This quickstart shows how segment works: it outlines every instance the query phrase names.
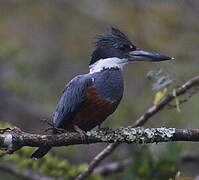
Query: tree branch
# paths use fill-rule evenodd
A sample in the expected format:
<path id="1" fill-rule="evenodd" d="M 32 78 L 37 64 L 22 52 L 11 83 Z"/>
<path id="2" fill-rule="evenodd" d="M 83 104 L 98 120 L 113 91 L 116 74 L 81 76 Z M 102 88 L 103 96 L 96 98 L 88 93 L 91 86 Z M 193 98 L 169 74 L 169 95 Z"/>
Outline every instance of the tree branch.
<path id="1" fill-rule="evenodd" d="M 158 104 L 157 105 L 153 105 L 149 108 L 137 119 L 133 125 L 133 127 L 141 126 L 146 123 L 149 119 L 161 110 L 172 101 L 172 100 L 176 98 L 170 93 Z M 87 169 L 83 172 L 79 174 L 75 180 L 82 180 L 89 176 L 97 165 L 111 153 L 119 146 L 119 143 L 114 143 L 109 145 L 103 150 L 92 160 Z M 176 91 L 176 95 L 177 97 L 184 94 L 190 90 L 192 88 L 199 85 L 199 76 L 196 76 L 194 77 L 186 82 L 186 83 L 180 86 Z"/>
<path id="2" fill-rule="evenodd" d="M 85 135 L 85 140 L 77 133 L 67 133 L 56 135 L 40 135 L 27 133 L 22 131 L 17 128 L 12 128 L 14 129 L 9 130 L 9 133 L 0 135 L 0 148 L 4 148 L 8 149 L 11 154 L 16 150 L 17 150 L 25 146 L 35 147 L 39 147 L 43 145 L 48 145 L 53 147 L 56 146 L 63 146 L 81 144 L 104 143 L 104 142 L 109 143 L 117 142 L 120 143 L 137 144 L 158 143 L 162 142 L 179 141 L 186 141 L 199 142 L 199 129 L 183 129 L 167 128 L 163 127 L 159 128 L 144 128 L 140 127 L 134 128 L 130 127 L 122 128 L 122 127 L 115 130 L 110 129 L 94 130 L 88 131 Z"/>

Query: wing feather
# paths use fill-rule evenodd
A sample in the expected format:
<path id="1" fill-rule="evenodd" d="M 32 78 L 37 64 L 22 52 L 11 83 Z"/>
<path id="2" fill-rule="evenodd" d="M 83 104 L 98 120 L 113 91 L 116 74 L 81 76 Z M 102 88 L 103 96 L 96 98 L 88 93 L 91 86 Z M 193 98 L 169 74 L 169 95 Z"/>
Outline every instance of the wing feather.
<path id="1" fill-rule="evenodd" d="M 66 86 L 56 107 L 56 109 L 53 115 L 53 123 L 57 128 L 63 122 L 61 121 L 66 121 L 72 117 L 75 113 L 80 105 L 82 104 L 86 97 L 86 89 L 93 83 L 93 79 L 90 76 L 86 75 L 79 75 L 70 81 Z"/>

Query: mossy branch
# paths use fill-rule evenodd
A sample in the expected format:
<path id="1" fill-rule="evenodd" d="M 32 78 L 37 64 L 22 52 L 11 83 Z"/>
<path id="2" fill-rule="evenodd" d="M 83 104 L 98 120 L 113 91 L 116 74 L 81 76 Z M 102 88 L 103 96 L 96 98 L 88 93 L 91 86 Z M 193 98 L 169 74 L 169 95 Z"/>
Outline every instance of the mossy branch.
<path id="1" fill-rule="evenodd" d="M 122 143 L 135 144 L 156 143 L 174 141 L 192 141 L 199 142 L 199 129 L 185 129 L 167 128 L 163 127 L 159 128 L 143 128 L 139 127 L 135 128 L 131 127 L 127 127 L 123 128 L 122 127 L 115 130 L 109 129 L 92 130 L 87 132 L 85 135 L 85 138 L 83 138 L 77 133 L 66 133 L 55 135 L 44 135 L 32 134 L 24 132 L 17 128 L 10 129 L 4 134 L 0 135 L 0 149 L 7 149 L 8 153 L 12 153 L 17 150 L 25 146 L 35 147 L 39 147 L 43 145 L 49 145 L 53 147 L 56 146 L 65 146 L 79 144 L 83 144 L 102 143 L 106 142 L 107 143 L 111 143 L 115 142 Z"/>

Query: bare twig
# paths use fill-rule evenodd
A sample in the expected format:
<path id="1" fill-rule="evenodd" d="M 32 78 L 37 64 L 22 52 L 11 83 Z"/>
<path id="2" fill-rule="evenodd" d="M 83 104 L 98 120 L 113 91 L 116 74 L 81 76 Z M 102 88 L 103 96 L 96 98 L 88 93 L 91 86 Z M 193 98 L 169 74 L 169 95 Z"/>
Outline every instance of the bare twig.
<path id="1" fill-rule="evenodd" d="M 133 127 L 141 126 L 146 123 L 149 119 L 150 118 L 165 107 L 167 105 L 175 98 L 173 95 L 174 94 L 168 94 L 159 104 L 153 105 L 145 111 L 143 115 L 139 116 L 141 117 L 137 119 L 133 125 Z M 86 170 L 79 174 L 75 180 L 82 180 L 89 176 L 97 165 L 104 159 L 119 146 L 119 143 L 114 143 L 109 145 L 94 158 L 91 162 Z M 184 94 L 194 86 L 198 86 L 199 84 L 199 76 L 195 76 L 195 77 L 191 79 L 184 84 L 179 87 L 176 91 L 176 96 L 179 96 Z"/>
<path id="2" fill-rule="evenodd" d="M 109 163 L 99 167 L 94 170 L 94 173 L 97 173 L 103 176 L 107 176 L 116 172 L 120 172 L 123 171 L 123 170 L 128 164 L 132 162 L 132 159 L 130 158 L 126 159 L 123 159 L 125 160 Z"/>

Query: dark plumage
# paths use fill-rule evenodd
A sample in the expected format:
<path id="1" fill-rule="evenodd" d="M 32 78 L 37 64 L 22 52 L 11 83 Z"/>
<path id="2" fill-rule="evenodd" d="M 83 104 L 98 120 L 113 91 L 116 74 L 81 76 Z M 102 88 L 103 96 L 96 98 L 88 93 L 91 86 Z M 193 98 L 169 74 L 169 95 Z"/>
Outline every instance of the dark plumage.
<path id="1" fill-rule="evenodd" d="M 111 27 L 107 34 L 101 35 L 97 35 L 96 37 L 96 41 L 95 43 L 96 47 L 104 46 L 105 47 L 109 47 L 107 46 L 112 47 L 110 46 L 117 48 L 119 48 L 125 44 L 130 46 L 131 45 L 133 46 L 132 42 L 129 40 L 127 36 L 118 29 L 113 27 Z"/>
<path id="2" fill-rule="evenodd" d="M 88 65 L 92 65 L 93 64 L 100 59 L 103 59 L 112 57 L 116 57 L 123 58 L 128 56 L 128 52 L 136 49 L 136 46 L 132 44 L 132 43 L 125 34 L 120 31 L 119 29 L 112 27 L 111 27 L 107 34 L 102 35 L 98 35 L 96 38 L 95 45 L 95 49 L 92 54 L 90 64 Z"/>

